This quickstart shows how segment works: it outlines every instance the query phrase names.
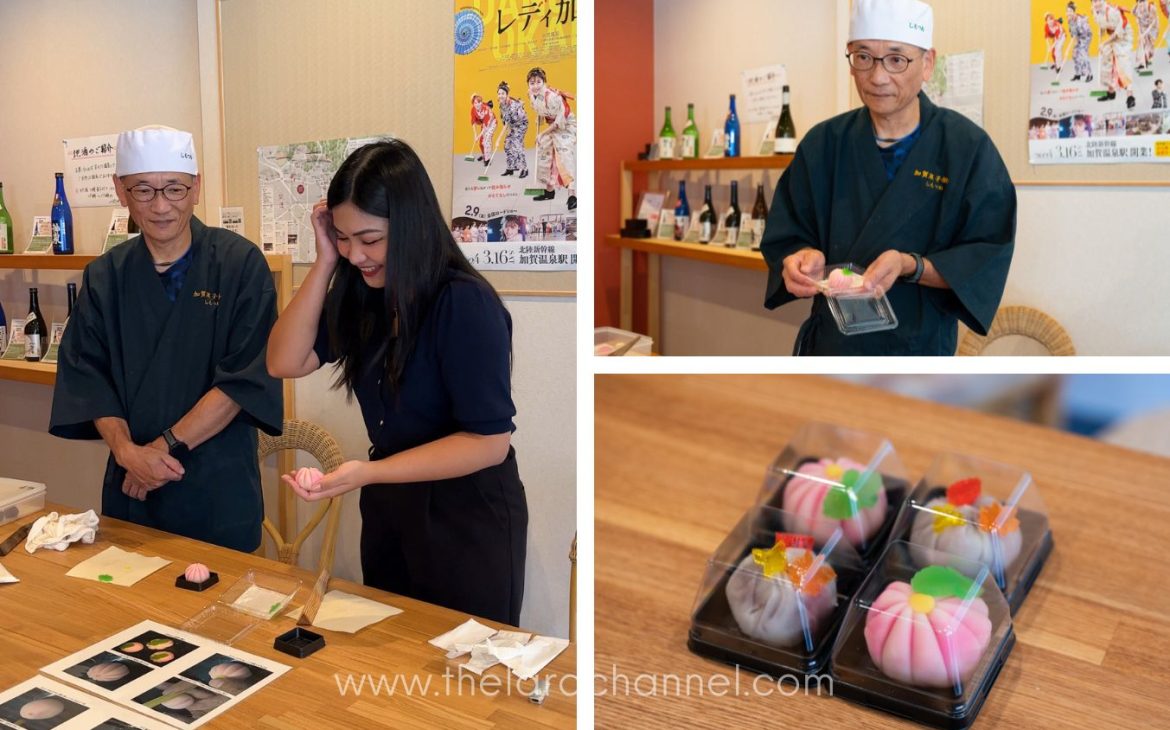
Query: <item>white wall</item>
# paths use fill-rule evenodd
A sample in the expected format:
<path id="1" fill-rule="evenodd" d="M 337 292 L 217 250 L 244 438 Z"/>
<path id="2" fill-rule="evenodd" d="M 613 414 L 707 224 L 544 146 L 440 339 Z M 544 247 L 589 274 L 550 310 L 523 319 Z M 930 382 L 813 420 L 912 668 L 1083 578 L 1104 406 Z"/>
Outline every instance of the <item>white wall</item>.
<path id="1" fill-rule="evenodd" d="M 1142 280 L 1170 267 L 1170 230 L 1166 225 L 1170 188 L 1112 187 L 1104 188 L 1018 187 L 1019 210 L 1016 252 L 1002 303 L 1028 305 L 1048 313 L 1065 327 L 1080 355 L 1170 355 L 1170 288 Z M 792 88 L 792 108 L 799 135 L 818 122 L 848 108 L 839 84 L 849 78 L 840 33 L 845 2 L 785 0 L 655 0 L 655 134 L 662 123 L 662 106 L 673 105 L 676 132 L 687 101 L 696 101 L 698 122 L 705 137 L 713 125 L 722 126 L 728 93 L 738 89 L 740 70 L 779 62 L 787 65 Z M 726 354 L 788 354 L 806 304 L 789 304 L 780 310 L 779 318 L 763 309 L 764 274 L 662 257 L 662 353 L 669 355 Z M 702 184 L 712 182 L 716 206 L 726 206 L 730 179 L 740 179 L 740 207 L 750 206 L 755 182 L 763 181 L 769 201 L 775 184 L 774 174 L 710 173 L 688 177 L 688 194 L 693 204 L 702 197 Z M 744 126 L 745 143 L 755 145 L 763 128 Z M 650 186 L 675 192 L 677 179 L 665 179 Z M 734 38 L 725 33 L 728 18 L 736 21 Z"/>

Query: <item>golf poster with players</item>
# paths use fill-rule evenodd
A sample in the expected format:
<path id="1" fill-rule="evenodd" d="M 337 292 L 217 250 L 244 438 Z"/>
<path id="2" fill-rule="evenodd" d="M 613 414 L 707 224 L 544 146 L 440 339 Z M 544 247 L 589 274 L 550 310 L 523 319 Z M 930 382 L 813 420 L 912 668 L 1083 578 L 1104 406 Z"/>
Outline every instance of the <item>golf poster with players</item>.
<path id="1" fill-rule="evenodd" d="M 576 89 L 577 0 L 545 0 L 536 3 L 517 0 L 456 0 L 454 15 L 455 76 L 451 232 L 473 264 L 482 269 L 527 270 L 571 270 L 576 268 L 577 214 L 576 164 L 578 99 Z"/>

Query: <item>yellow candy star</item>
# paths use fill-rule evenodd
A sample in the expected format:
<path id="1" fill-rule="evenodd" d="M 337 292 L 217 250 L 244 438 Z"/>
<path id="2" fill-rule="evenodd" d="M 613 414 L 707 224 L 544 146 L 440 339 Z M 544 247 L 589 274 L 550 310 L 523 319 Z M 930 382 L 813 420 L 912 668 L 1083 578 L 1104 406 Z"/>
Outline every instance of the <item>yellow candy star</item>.
<path id="1" fill-rule="evenodd" d="M 967 524 L 967 520 L 963 516 L 961 512 L 955 507 L 948 504 L 944 504 L 931 509 L 936 515 L 933 524 L 933 529 L 935 533 L 941 533 L 946 529 L 952 527 Z"/>
<path id="2" fill-rule="evenodd" d="M 845 471 L 841 465 L 836 463 L 831 463 L 825 467 L 825 475 L 827 478 L 835 481 L 840 479 L 843 475 Z"/>
<path id="3" fill-rule="evenodd" d="M 776 575 L 785 572 L 787 568 L 787 561 L 784 543 L 778 542 L 772 548 L 766 549 L 757 548 L 752 550 L 752 556 L 754 561 L 761 566 L 765 578 L 771 578 Z"/>

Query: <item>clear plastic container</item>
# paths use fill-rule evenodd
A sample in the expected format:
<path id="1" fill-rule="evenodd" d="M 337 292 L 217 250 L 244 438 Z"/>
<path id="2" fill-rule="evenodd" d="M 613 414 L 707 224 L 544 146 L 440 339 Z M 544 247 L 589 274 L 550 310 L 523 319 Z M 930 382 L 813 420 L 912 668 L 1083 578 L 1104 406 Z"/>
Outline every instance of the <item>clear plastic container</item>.
<path id="1" fill-rule="evenodd" d="M 25 480 L 6 478 L 0 478 L 0 526 L 44 509 L 45 501 L 46 485 Z"/>
<path id="2" fill-rule="evenodd" d="M 651 356 L 653 341 L 651 337 L 622 329 L 611 327 L 597 327 L 595 333 L 594 356 L 608 356 L 637 336 L 641 338 L 624 354 L 628 356 Z"/>
<path id="3" fill-rule="evenodd" d="M 884 292 L 877 290 L 868 290 L 863 287 L 849 285 L 865 272 L 865 268 L 852 263 L 843 263 L 825 267 L 818 288 L 825 297 L 838 328 L 845 335 L 855 335 L 894 329 L 898 326 L 898 321 Z M 842 272 L 844 283 L 840 285 L 834 272 Z"/>
<path id="4" fill-rule="evenodd" d="M 798 518 L 765 506 L 749 510 L 709 559 L 704 577 L 697 594 L 687 646 L 695 653 L 775 676 L 791 673 L 815 674 L 826 669 L 836 630 L 852 595 L 864 578 L 862 563 L 839 528 L 819 551 Z"/>
<path id="5" fill-rule="evenodd" d="M 300 587 L 302 581 L 296 577 L 249 570 L 221 595 L 215 603 L 209 605 L 183 624 L 181 628 L 222 643 L 230 645 L 241 638 L 258 623 L 278 617 L 290 604 Z"/>
<path id="6" fill-rule="evenodd" d="M 919 566 L 911 556 L 911 545 L 904 541 L 891 541 L 851 602 L 832 650 L 833 695 L 936 727 L 965 728 L 973 724 L 1016 640 L 1009 608 L 985 565 L 955 558 L 950 566 Z"/>
<path id="7" fill-rule="evenodd" d="M 940 564 L 962 566 L 962 559 L 985 565 L 997 586 L 1005 596 L 1013 614 L 1018 610 L 1053 548 L 1053 540 L 1046 508 L 1031 474 L 1019 468 L 977 457 L 949 453 L 938 456 L 904 504 L 893 531 L 893 538 L 911 542 L 911 557 L 920 565 Z"/>
<path id="8" fill-rule="evenodd" d="M 890 441 L 884 437 L 859 430 L 823 423 L 812 422 L 802 425 L 767 471 L 757 502 L 798 516 L 803 519 L 819 548 L 838 526 L 843 529 L 846 539 L 868 566 L 876 558 L 888 536 L 910 487 L 907 473 Z"/>

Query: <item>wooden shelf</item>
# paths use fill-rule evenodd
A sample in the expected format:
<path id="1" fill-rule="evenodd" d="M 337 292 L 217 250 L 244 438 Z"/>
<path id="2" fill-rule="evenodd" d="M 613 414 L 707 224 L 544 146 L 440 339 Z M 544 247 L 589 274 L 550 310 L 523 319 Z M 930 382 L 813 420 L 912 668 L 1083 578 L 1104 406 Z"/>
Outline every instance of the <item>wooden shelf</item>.
<path id="1" fill-rule="evenodd" d="M 37 362 L 15 361 L 0 360 L 0 379 L 46 385 L 51 385 L 55 383 L 56 365 Z"/>
<path id="2" fill-rule="evenodd" d="M 677 160 L 648 160 L 622 161 L 622 169 L 634 172 L 656 172 L 710 170 L 753 170 L 784 169 L 792 162 L 793 154 L 767 156 L 747 156 L 732 158 L 708 158 Z"/>
<path id="3" fill-rule="evenodd" d="M 729 248 L 719 245 L 679 242 L 671 239 L 653 238 L 626 238 L 613 234 L 605 237 L 606 244 L 613 247 L 640 251 L 651 254 L 663 255 L 752 270 L 767 271 L 767 266 L 760 252 L 736 248 Z"/>
<path id="4" fill-rule="evenodd" d="M 11 255 L 0 255 L 0 269 L 53 270 L 81 270 L 100 256 L 75 254 L 71 255 L 37 254 L 13 254 Z M 291 270 L 292 263 L 290 255 L 265 255 L 270 271 L 276 273 L 282 272 L 287 269 Z"/>

